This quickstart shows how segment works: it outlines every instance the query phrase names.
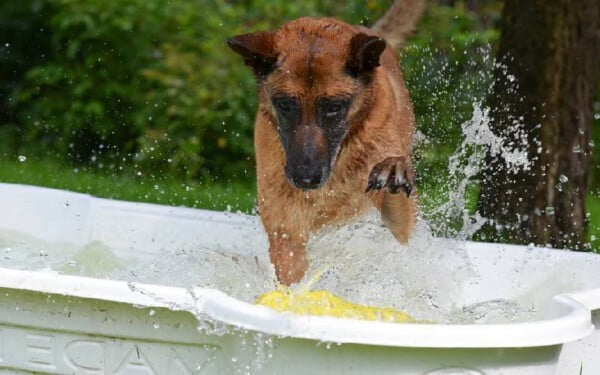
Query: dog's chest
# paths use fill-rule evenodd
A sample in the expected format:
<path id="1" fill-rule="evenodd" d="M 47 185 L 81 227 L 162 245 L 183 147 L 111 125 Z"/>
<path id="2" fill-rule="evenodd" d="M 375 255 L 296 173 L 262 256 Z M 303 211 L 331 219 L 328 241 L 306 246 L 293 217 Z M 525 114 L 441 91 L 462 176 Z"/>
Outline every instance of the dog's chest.
<path id="1" fill-rule="evenodd" d="M 337 184 L 327 184 L 327 185 L 319 191 L 304 197 L 303 208 L 302 210 L 307 217 L 310 217 L 311 224 L 312 229 L 318 229 L 325 225 L 334 224 L 350 220 L 364 213 L 370 206 L 367 196 L 360 188 L 357 183 Z"/>

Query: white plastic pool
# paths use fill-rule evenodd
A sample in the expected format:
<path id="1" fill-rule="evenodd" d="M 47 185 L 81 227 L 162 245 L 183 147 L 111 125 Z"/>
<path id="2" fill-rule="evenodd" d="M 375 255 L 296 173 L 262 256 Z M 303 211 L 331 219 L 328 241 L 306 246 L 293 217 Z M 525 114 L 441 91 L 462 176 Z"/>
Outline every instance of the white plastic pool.
<path id="1" fill-rule="evenodd" d="M 199 288 L 189 291 L 183 288 L 61 275 L 54 272 L 0 269 L 0 368 L 2 373 L 115 374 L 220 374 L 245 373 L 247 363 L 252 374 L 469 374 L 600 374 L 600 332 L 593 327 L 600 324 L 600 255 L 479 243 L 466 243 L 466 252 L 481 278 L 479 282 L 465 287 L 457 304 L 493 298 L 521 298 L 538 290 L 552 291 L 533 321 L 501 324 L 455 325 L 447 324 L 399 324 L 287 315 L 237 300 L 216 290 Z M 80 245 L 98 240 L 125 256 L 133 257 L 133 247 L 155 254 L 166 247 L 200 244 L 266 252 L 266 242 L 257 221 L 233 214 L 100 199 L 68 192 L 20 185 L 0 184 L 0 230 L 20 232 L 50 242 Z M 239 328 L 198 332 L 199 315 Z M 260 340 L 272 343 L 266 349 L 260 345 Z M 266 352 L 266 356 L 256 365 L 257 358 Z M 565 292 L 565 285 L 578 287 Z"/>

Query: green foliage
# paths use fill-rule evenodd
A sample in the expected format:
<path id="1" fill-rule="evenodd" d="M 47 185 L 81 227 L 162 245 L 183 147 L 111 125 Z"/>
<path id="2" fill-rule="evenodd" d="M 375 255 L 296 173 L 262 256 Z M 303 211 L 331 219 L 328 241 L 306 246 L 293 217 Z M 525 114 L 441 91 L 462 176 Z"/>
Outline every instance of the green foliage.
<path id="1" fill-rule="evenodd" d="M 590 143 L 592 149 L 591 174 L 591 188 L 596 190 L 596 196 L 600 197 L 600 83 L 598 86 L 596 93 L 596 99 L 594 105 L 594 122 L 592 126 L 592 139 Z"/>
<path id="2" fill-rule="evenodd" d="M 16 115 L 11 94 L 18 91 L 23 85 L 23 74 L 33 67 L 44 63 L 45 57 L 44 51 L 48 51 L 49 35 L 43 32 L 44 21 L 49 12 L 49 7 L 41 0 L 35 1 L 8 1 L 0 2 L 0 151 L 14 153 L 17 147 L 18 136 L 17 132 Z"/>
<path id="3" fill-rule="evenodd" d="M 475 106 L 484 104 L 489 93 L 493 76 L 493 53 L 491 46 L 499 36 L 495 29 L 487 29 L 481 22 L 482 18 L 459 7 L 431 7 L 419 26 L 418 30 L 402 53 L 402 62 L 405 79 L 412 99 L 417 123 L 418 134 L 415 152 L 417 179 L 423 216 L 437 235 L 456 237 L 466 223 L 463 222 L 463 208 L 472 214 L 476 211 L 478 188 L 477 180 L 466 181 L 463 171 L 456 171 L 458 175 L 449 176 L 448 163 L 450 156 L 456 153 L 463 139 L 462 124 L 472 119 Z M 499 9 L 491 9 L 488 18 L 495 18 Z M 459 198 L 465 201 L 455 204 Z"/>
<path id="4" fill-rule="evenodd" d="M 137 138 L 142 128 L 139 109 L 144 107 L 143 93 L 149 85 L 139 74 L 139 70 L 158 63 L 156 31 L 164 23 L 160 14 L 170 9 L 157 2 L 52 0 L 51 4 L 53 11 L 45 26 L 52 37 L 47 62 L 31 68 L 26 74 L 24 88 L 14 94 L 23 133 L 23 143 L 43 152 L 52 151 L 57 156 L 83 162 L 96 159 L 104 154 L 113 157 L 135 151 Z"/>
<path id="5" fill-rule="evenodd" d="M 596 252 L 600 252 L 600 192 L 593 192 L 590 194 L 588 194 L 586 201 L 586 207 L 588 214 L 588 238 L 591 248 Z"/>
<path id="6" fill-rule="evenodd" d="M 445 169 L 449 157 L 457 148 L 461 141 L 461 124 L 470 119 L 473 113 L 473 105 L 485 101 L 491 83 L 493 58 L 490 45 L 498 39 L 498 31 L 494 29 L 485 29 L 476 16 L 460 8 L 442 7 L 431 7 L 422 21 L 417 32 L 403 51 L 402 62 L 405 78 L 413 103 L 418 129 L 421 133 L 421 142 L 417 149 L 418 168 L 421 184 L 430 187 L 438 186 L 444 180 L 431 177 L 437 175 L 445 178 Z"/>
<path id="7" fill-rule="evenodd" d="M 272 29 L 287 20 L 303 16 L 335 16 L 355 24 L 371 24 L 388 8 L 391 1 L 361 1 L 311 0 L 300 2 L 154 0 L 141 2 L 133 0 L 52 0 L 42 3 L 30 0 L 21 2 L 5 11 L 20 15 L 45 31 L 41 34 L 32 28 L 20 33 L 22 45 L 27 37 L 47 39 L 38 52 L 46 57 L 27 67 L 19 85 L 12 90 L 11 105 L 18 128 L 5 126 L 0 129 L 3 140 L 17 138 L 21 153 L 48 155 L 90 165 L 102 162 L 112 165 L 131 164 L 148 174 L 176 174 L 191 178 L 252 179 L 253 158 L 252 131 L 256 104 L 254 78 L 238 57 L 226 48 L 224 41 L 228 36 L 260 29 Z M 497 18 L 499 9 L 495 8 L 477 16 L 461 7 L 431 6 L 403 55 L 404 72 L 414 103 L 419 128 L 429 141 L 418 154 L 422 176 L 441 173 L 448 156 L 460 141 L 459 125 L 471 115 L 473 100 L 485 98 L 489 77 L 480 72 L 490 72 L 488 55 L 482 49 L 497 38 L 497 30 L 485 26 L 481 21 Z M 438 182 L 425 179 L 422 184 Z"/>
<path id="8" fill-rule="evenodd" d="M 145 1 L 125 0 L 51 0 L 44 3 L 43 18 L 34 1 L 26 1 L 6 10 L 6 14 L 27 14 L 36 19 L 49 42 L 37 52 L 46 57 L 27 69 L 21 78 L 21 84 L 11 92 L 10 106 L 14 114 L 14 126 L 0 128 L 6 139 L 17 138 L 20 152 L 57 157 L 84 164 L 104 161 L 115 165 L 132 162 L 145 171 L 158 174 L 167 173 L 190 177 L 247 178 L 252 175 L 252 126 L 256 102 L 253 77 L 237 56 L 227 49 L 224 42 L 227 36 L 252 30 L 276 27 L 283 20 L 306 15 L 334 15 L 339 13 L 364 18 L 371 12 L 381 12 L 384 8 L 371 2 L 353 1 L 348 7 L 336 1 L 274 2 L 247 1 L 243 2 L 168 0 Z M 38 32 L 30 31 L 25 37 L 39 37 Z"/>

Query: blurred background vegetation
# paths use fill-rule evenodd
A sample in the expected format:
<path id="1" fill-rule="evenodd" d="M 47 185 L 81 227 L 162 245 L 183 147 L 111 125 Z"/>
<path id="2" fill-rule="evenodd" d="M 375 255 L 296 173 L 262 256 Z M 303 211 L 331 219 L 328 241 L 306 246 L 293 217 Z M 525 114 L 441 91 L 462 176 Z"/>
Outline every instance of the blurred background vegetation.
<path id="1" fill-rule="evenodd" d="M 303 16 L 332 16 L 354 24 L 372 25 L 388 8 L 392 0 L 306 0 L 302 1 L 214 0 L 24 0 L 0 2 L 0 181 L 30 183 L 85 192 L 101 196 L 207 208 L 252 210 L 255 192 L 252 132 L 256 100 L 253 75 L 224 44 L 226 36 L 258 30 L 275 28 L 287 20 Z M 405 77 L 413 101 L 421 140 L 415 155 L 423 205 L 431 204 L 444 186 L 449 156 L 458 148 L 462 139 L 460 125 L 472 116 L 474 103 L 485 101 L 491 89 L 493 56 L 498 38 L 502 1 L 492 0 L 433 0 L 413 37 L 401 54 Z M 596 151 L 589 207 L 591 216 L 600 219 L 600 162 Z M 595 149 L 600 148 L 600 115 L 595 115 Z M 600 236 L 600 223 L 593 221 L 589 236 Z"/>

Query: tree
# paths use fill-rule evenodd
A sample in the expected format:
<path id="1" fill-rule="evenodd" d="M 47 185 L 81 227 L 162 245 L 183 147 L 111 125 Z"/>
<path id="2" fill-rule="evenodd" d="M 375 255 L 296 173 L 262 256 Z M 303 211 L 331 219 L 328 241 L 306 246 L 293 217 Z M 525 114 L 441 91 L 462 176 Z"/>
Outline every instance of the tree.
<path id="1" fill-rule="evenodd" d="M 491 220 L 485 233 L 499 234 L 503 240 L 521 243 L 532 242 L 562 248 L 584 249 L 586 220 L 585 202 L 590 164 L 594 88 L 598 82 L 600 63 L 600 2 L 596 0 L 506 0 L 502 17 L 502 28 L 498 56 L 501 63 L 497 68 L 494 94 L 491 100 L 493 130 L 498 133 L 506 132 L 510 118 L 519 118 L 528 134 L 529 156 L 533 162 L 530 169 L 514 173 L 508 170 L 500 157 L 487 156 L 487 166 L 483 174 L 479 202 L 479 213 Z M 513 91 L 510 80 L 511 75 L 515 77 L 518 86 Z"/>

